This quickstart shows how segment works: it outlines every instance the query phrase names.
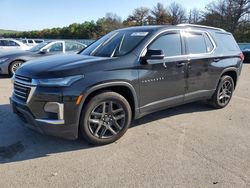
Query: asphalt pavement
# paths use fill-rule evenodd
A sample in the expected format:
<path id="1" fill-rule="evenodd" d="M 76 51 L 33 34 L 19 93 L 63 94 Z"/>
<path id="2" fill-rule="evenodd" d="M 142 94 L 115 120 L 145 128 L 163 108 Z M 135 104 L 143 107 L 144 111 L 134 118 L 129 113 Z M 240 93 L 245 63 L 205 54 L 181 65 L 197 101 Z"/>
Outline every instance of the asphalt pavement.
<path id="1" fill-rule="evenodd" d="M 0 77 L 0 188 L 11 187 L 87 187 L 158 187 L 211 188 L 218 187 L 233 188 L 250 187 L 250 64 L 245 64 L 234 96 L 228 107 L 220 110 L 215 110 L 203 103 L 197 102 L 154 113 L 134 122 L 132 126 L 120 140 L 110 145 L 96 147 L 89 145 L 82 140 L 70 141 L 48 136 L 42 135 L 24 127 L 10 110 L 9 99 L 12 90 L 12 86 L 9 77 Z"/>

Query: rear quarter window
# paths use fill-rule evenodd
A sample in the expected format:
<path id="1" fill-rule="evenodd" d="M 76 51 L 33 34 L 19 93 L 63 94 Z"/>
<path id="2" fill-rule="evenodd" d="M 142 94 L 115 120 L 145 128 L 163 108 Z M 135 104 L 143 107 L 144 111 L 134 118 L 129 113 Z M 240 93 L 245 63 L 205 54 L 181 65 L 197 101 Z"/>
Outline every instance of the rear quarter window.
<path id="1" fill-rule="evenodd" d="M 215 34 L 217 39 L 218 40 L 219 40 L 223 47 L 230 51 L 238 51 L 240 50 L 239 47 L 234 38 L 231 34 L 225 33 L 217 33 Z"/>

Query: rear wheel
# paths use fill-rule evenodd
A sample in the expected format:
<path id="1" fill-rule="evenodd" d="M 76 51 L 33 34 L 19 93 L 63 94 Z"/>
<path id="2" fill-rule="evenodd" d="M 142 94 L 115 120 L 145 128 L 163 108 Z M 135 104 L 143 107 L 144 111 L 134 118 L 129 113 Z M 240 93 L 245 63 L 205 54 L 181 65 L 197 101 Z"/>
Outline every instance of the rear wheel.
<path id="1" fill-rule="evenodd" d="M 17 70 L 24 62 L 22 61 L 15 61 L 13 62 L 12 62 L 10 66 L 9 71 L 10 76 L 12 76 Z"/>
<path id="2" fill-rule="evenodd" d="M 217 88 L 213 96 L 210 101 L 209 101 L 212 106 L 219 109 L 219 108 L 223 108 L 227 106 L 229 103 L 232 97 L 234 90 L 234 82 L 231 76 L 225 75 L 226 76 L 222 76 L 219 83 Z"/>
<path id="3" fill-rule="evenodd" d="M 131 109 L 129 104 L 125 98 L 121 95 L 117 93 L 113 92 L 104 92 L 95 96 L 88 102 L 83 111 L 81 115 L 80 127 L 80 131 L 83 137 L 90 143 L 97 145 L 102 145 L 111 143 L 119 139 L 126 131 L 130 125 L 131 121 Z"/>

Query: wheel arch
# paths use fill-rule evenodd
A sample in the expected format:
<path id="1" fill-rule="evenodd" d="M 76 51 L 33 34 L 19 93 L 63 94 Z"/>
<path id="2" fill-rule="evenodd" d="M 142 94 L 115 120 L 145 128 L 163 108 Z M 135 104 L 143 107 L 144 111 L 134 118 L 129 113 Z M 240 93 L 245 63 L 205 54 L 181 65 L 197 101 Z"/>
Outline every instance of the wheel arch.
<path id="1" fill-rule="evenodd" d="M 233 67 L 229 68 L 228 68 L 224 70 L 221 74 L 220 78 L 225 75 L 231 76 L 234 82 L 234 87 L 236 87 L 238 78 L 238 69 Z"/>
<path id="2" fill-rule="evenodd" d="M 93 97 L 102 92 L 107 91 L 112 91 L 121 94 L 129 103 L 131 107 L 132 113 L 132 118 L 138 117 L 139 115 L 139 107 L 137 95 L 135 89 L 130 83 L 126 82 L 112 82 L 108 83 L 104 83 L 96 85 L 88 89 L 87 92 L 85 92 L 83 99 L 80 105 L 80 109 L 78 117 L 80 123 L 81 112 L 82 113 L 84 105 Z"/>

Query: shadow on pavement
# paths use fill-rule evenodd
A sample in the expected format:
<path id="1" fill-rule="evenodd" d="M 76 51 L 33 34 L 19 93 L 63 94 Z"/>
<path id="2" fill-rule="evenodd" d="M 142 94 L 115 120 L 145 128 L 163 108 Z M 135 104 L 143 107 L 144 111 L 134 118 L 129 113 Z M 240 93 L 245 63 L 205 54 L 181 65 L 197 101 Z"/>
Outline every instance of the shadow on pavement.
<path id="1" fill-rule="evenodd" d="M 22 161 L 32 159 L 49 156 L 51 154 L 84 149 L 94 148 L 96 146 L 88 145 L 84 140 L 80 139 L 74 141 L 70 141 L 50 136 L 42 135 L 27 128 L 22 126 L 20 120 L 11 112 L 10 105 L 0 105 L 0 163 L 9 163 L 18 161 Z M 151 122 L 157 120 L 181 114 L 212 110 L 208 106 L 201 103 L 193 103 L 185 105 L 165 110 L 148 115 L 136 121 L 132 124 L 131 128 Z"/>
<path id="2" fill-rule="evenodd" d="M 0 75 L 0 79 L 3 78 L 12 78 L 8 75 Z"/>
<path id="3" fill-rule="evenodd" d="M 133 123 L 131 127 L 132 127 L 148 123 L 154 121 L 177 115 L 182 114 L 198 112 L 213 110 L 215 109 L 211 107 L 207 104 L 203 102 L 194 102 L 196 103 L 192 103 L 179 106 L 167 109 L 157 112 L 155 112 L 137 120 Z"/>

